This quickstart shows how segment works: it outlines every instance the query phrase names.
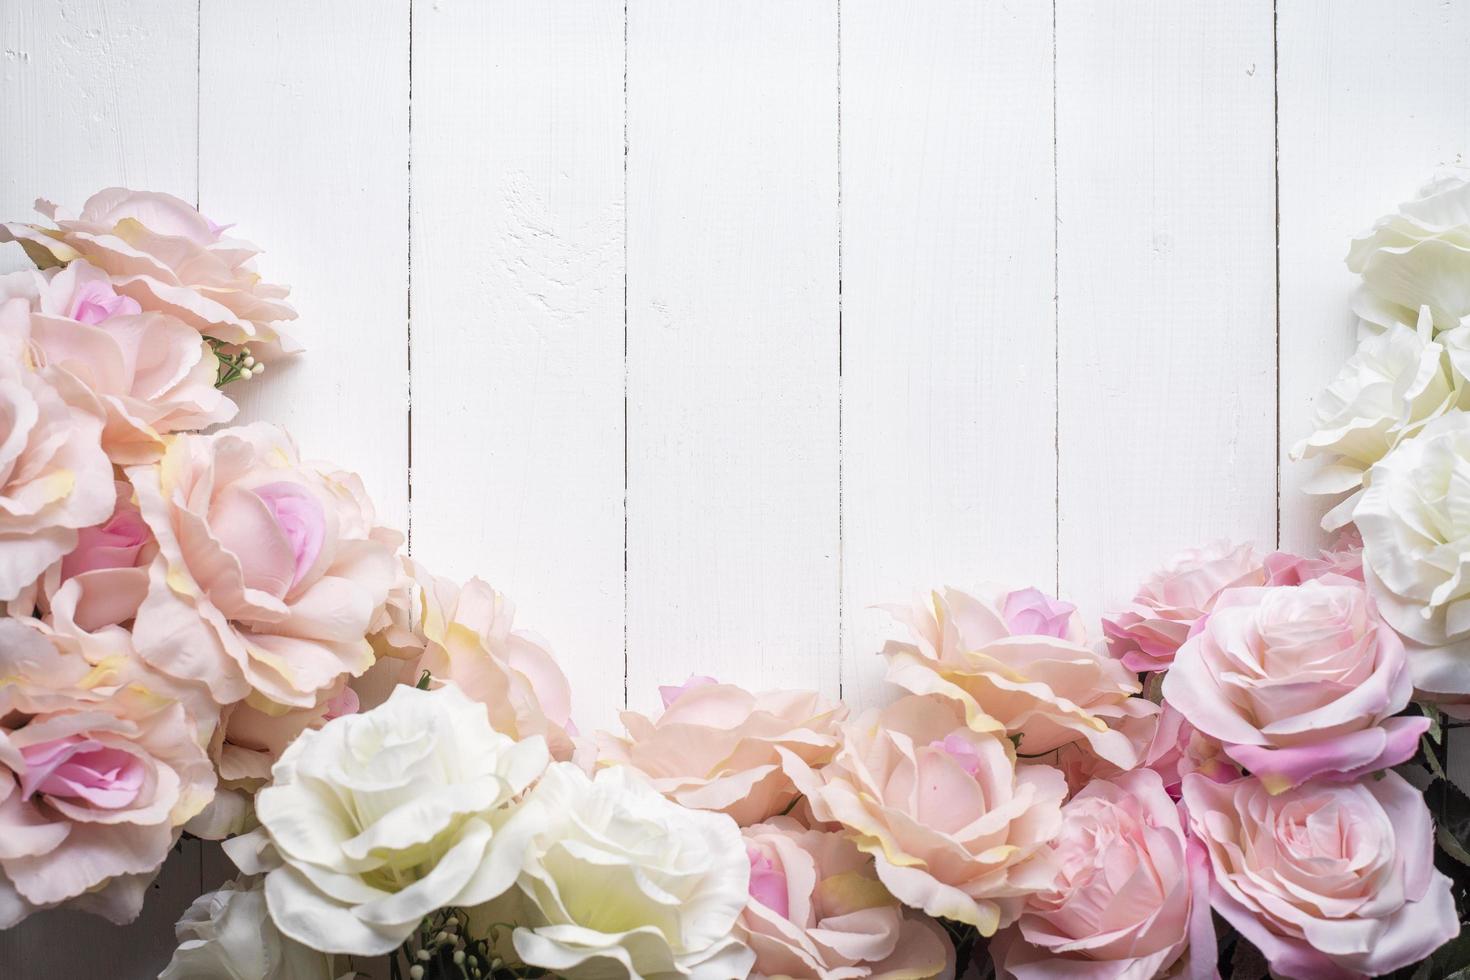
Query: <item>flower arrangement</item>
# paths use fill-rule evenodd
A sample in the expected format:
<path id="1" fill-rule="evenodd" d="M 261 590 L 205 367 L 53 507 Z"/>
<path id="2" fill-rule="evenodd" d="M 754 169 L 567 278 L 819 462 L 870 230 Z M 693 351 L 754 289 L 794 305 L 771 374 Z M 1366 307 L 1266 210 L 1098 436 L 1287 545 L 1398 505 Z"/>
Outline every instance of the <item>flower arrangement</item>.
<path id="1" fill-rule="evenodd" d="M 1222 544 L 1182 552 L 1090 634 L 1074 606 L 1033 589 L 945 590 L 892 610 L 896 634 L 882 651 L 896 698 L 858 716 L 810 691 L 751 692 L 702 676 L 665 689 L 657 717 L 625 712 L 622 733 L 583 736 L 571 722 L 571 687 L 544 641 L 516 626 L 511 602 L 482 581 L 446 582 L 407 558 L 352 474 L 302 459 L 286 433 L 265 423 L 232 426 L 232 391 L 293 350 L 285 289 L 260 280 L 250 246 L 170 195 L 105 190 L 73 216 L 41 201 L 48 224 L 0 224 L 0 239 L 19 243 L 37 268 L 0 277 L 0 808 L 0 929 L 61 905 L 129 922 L 180 834 L 221 840 L 241 875 L 185 911 L 165 978 L 334 979 L 387 954 L 392 978 L 999 978 L 1442 977 L 1470 975 L 1470 801 L 1445 775 L 1444 730 L 1470 714 L 1470 176 L 1446 175 L 1351 245 L 1363 342 L 1317 403 L 1316 427 L 1296 453 L 1326 459 L 1315 488 L 1344 497 L 1323 523 L 1342 532 L 1332 549 L 1308 557 Z"/>

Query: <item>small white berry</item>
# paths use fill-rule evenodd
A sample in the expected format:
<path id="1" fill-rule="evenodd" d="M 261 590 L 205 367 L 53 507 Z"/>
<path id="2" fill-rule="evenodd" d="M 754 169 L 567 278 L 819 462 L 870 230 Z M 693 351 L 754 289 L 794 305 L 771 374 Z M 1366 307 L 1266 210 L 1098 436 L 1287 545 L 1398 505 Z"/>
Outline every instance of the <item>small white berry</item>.
<path id="1" fill-rule="evenodd" d="M 425 968 L 421 965 L 416 964 L 410 967 L 409 974 L 412 980 L 421 980 L 425 975 Z"/>
<path id="2" fill-rule="evenodd" d="M 251 368 L 252 374 L 257 377 L 265 372 L 266 366 L 264 363 L 256 363 Z"/>
<path id="3" fill-rule="evenodd" d="M 457 950 L 453 955 L 453 962 L 457 965 L 461 965 L 464 963 L 466 956 L 464 950 Z"/>
<path id="4" fill-rule="evenodd" d="M 253 376 L 251 368 L 242 368 L 239 373 L 239 380 L 248 380 Z"/>
<path id="5" fill-rule="evenodd" d="M 419 960 L 426 962 L 432 959 L 432 955 L 430 951 L 421 948 L 416 955 Z"/>
<path id="6" fill-rule="evenodd" d="M 253 368 L 256 363 L 256 359 L 251 355 L 246 355 L 243 360 L 244 367 Z"/>

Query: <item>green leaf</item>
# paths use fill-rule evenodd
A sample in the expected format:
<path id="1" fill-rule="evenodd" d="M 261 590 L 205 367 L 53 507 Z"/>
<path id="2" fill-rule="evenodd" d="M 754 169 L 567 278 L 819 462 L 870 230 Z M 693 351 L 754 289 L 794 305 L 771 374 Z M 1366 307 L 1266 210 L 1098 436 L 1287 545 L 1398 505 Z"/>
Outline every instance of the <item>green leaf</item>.
<path id="1" fill-rule="evenodd" d="M 1462 864 L 1470 866 L 1470 797 L 1448 780 L 1440 777 L 1426 791 L 1426 801 L 1435 818 L 1437 839 L 1442 850 Z"/>
<path id="2" fill-rule="evenodd" d="M 1443 729 L 1441 712 L 1435 705 L 1428 703 L 1421 703 L 1417 706 L 1430 720 L 1430 725 L 1426 734 L 1434 745 L 1441 745 L 1443 741 Z"/>

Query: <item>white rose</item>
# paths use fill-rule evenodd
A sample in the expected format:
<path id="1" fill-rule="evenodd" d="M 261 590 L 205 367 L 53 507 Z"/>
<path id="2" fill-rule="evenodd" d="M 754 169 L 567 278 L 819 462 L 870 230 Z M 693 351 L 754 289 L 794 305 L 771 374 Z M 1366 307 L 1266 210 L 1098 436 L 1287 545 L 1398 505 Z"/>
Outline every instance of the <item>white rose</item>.
<path id="1" fill-rule="evenodd" d="M 1456 371 L 1443 345 L 1432 340 L 1432 325 L 1427 308 L 1421 315 L 1417 330 L 1395 323 L 1382 333 L 1366 336 L 1336 377 L 1314 400 L 1314 432 L 1294 447 L 1293 456 L 1300 459 L 1324 455 L 1336 457 L 1305 486 L 1308 493 L 1337 494 L 1361 489 L 1367 470 L 1402 440 L 1416 433 L 1424 423 L 1462 405 L 1465 379 Z M 1322 526 L 1333 531 L 1348 522 L 1357 498 L 1356 494 L 1327 514 Z"/>
<path id="2" fill-rule="evenodd" d="M 431 692 L 400 685 L 383 705 L 368 712 L 337 717 L 317 731 L 305 731 L 287 748 L 272 770 L 273 783 L 258 793 L 255 806 L 261 829 L 225 844 L 228 853 L 247 874 L 268 869 L 265 888 L 270 913 L 282 933 L 317 950 L 377 956 L 398 947 L 428 914 L 442 907 L 479 905 L 501 894 L 515 881 L 525 840 L 509 827 L 510 804 L 550 762 L 545 740 L 537 736 L 518 743 L 492 729 L 483 706 L 468 699 L 456 686 L 448 685 Z"/>
<path id="3" fill-rule="evenodd" d="M 534 827 L 516 889 L 474 914 L 477 924 L 514 922 L 513 953 L 523 962 L 566 978 L 696 978 L 704 980 L 747 977 L 755 955 L 731 934 L 748 896 L 749 863 L 737 824 L 725 814 L 685 809 L 663 797 L 625 766 L 610 767 L 590 778 L 572 763 L 558 763 L 549 768 L 511 822 Z"/>
<path id="4" fill-rule="evenodd" d="M 1399 444 L 1371 469 L 1368 484 L 1352 514 L 1362 535 L 1365 580 L 1383 617 L 1405 638 L 1414 685 L 1422 690 L 1455 694 L 1470 693 L 1470 551 L 1470 413 L 1454 413 L 1431 422 L 1420 434 Z"/>
<path id="5" fill-rule="evenodd" d="M 269 918 L 261 880 L 243 878 L 197 898 L 174 928 L 180 945 L 158 980 L 325 980 L 334 976 L 332 958 L 282 936 Z"/>
<path id="6" fill-rule="evenodd" d="M 1348 267 L 1364 279 L 1353 299 L 1353 308 L 1370 330 L 1415 322 L 1420 306 L 1428 306 L 1437 331 L 1458 327 L 1470 313 L 1470 170 L 1447 171 L 1424 187 L 1416 198 L 1400 205 L 1398 213 L 1381 218 L 1372 229 L 1353 239 L 1347 258 Z"/>

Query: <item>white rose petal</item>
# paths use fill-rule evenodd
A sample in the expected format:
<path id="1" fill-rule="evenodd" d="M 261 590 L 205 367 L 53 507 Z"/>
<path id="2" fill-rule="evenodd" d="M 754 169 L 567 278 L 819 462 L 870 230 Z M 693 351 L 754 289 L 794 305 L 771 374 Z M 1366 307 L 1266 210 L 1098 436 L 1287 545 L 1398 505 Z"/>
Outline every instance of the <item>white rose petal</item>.
<path id="1" fill-rule="evenodd" d="M 568 978 L 688 978 L 722 980 L 746 977 L 755 955 L 731 933 L 748 899 L 749 864 L 737 825 L 725 814 L 686 809 L 664 798 L 625 766 L 610 767 L 590 778 L 572 763 L 559 763 L 550 767 L 507 827 L 526 825 L 531 830 L 517 889 L 476 913 L 477 922 L 517 922 L 513 937 L 514 952 L 523 962 Z"/>
<path id="2" fill-rule="evenodd" d="M 484 707 L 450 684 L 431 692 L 401 685 L 383 705 L 366 713 L 342 716 L 294 741 L 273 769 L 273 783 L 259 792 L 255 806 L 262 830 L 232 842 L 228 849 L 245 871 L 269 869 L 265 889 L 271 915 L 283 934 L 325 952 L 371 955 L 386 953 L 405 941 L 424 916 L 442 907 L 481 905 L 513 885 L 531 824 L 509 825 L 512 801 L 541 774 L 550 760 L 544 739 L 536 737 L 517 742 L 491 729 Z"/>
<path id="3" fill-rule="evenodd" d="M 265 897 L 259 880 L 242 879 L 200 896 L 189 908 L 174 929 L 180 944 L 159 980 L 300 980 L 327 980 L 334 975 L 331 958 L 282 936 L 267 914 Z"/>

